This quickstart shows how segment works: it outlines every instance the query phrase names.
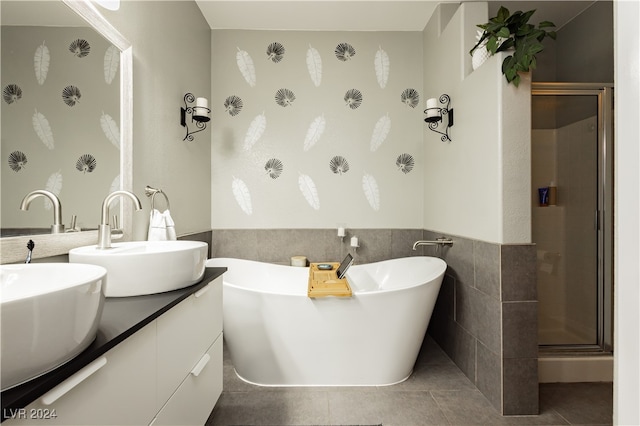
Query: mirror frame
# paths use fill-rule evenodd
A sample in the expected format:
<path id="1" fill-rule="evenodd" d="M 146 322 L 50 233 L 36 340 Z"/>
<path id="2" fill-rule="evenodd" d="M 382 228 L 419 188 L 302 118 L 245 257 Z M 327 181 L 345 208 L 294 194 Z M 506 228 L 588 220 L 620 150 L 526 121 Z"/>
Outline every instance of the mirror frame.
<path id="1" fill-rule="evenodd" d="M 84 19 L 94 30 L 120 50 L 120 130 L 121 134 L 120 155 L 120 190 L 132 191 L 133 183 L 132 165 L 133 161 L 133 50 L 132 44 L 114 27 L 110 24 L 89 0 L 60 0 L 74 12 Z M 69 250 L 76 247 L 97 244 L 97 230 L 74 232 L 62 234 L 42 234 L 0 238 L 0 264 L 24 261 L 27 253 L 26 245 L 30 239 L 34 240 L 36 244 L 32 258 L 35 259 L 68 254 Z M 120 202 L 120 216 L 125 240 L 131 238 L 133 223 L 133 207 L 130 203 Z M 101 206 L 95 205 L 96 210 L 100 210 Z"/>

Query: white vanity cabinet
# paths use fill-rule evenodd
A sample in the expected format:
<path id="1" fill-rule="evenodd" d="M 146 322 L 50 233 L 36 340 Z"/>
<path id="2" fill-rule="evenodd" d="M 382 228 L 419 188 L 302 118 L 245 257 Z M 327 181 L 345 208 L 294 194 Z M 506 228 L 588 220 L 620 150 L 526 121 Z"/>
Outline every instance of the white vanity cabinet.
<path id="1" fill-rule="evenodd" d="M 222 391 L 222 278 L 219 277 L 158 319 L 157 339 L 158 355 L 158 401 L 163 405 L 152 425 L 204 425 Z"/>
<path id="2" fill-rule="evenodd" d="M 222 391 L 222 277 L 219 276 L 207 285 L 189 296 L 104 354 L 23 409 L 12 409 L 11 418 L 2 423 L 8 425 L 156 425 L 204 425 Z"/>
<path id="3" fill-rule="evenodd" d="M 156 402 L 155 391 L 157 374 L 155 359 L 156 355 L 155 338 L 156 326 L 154 321 L 76 373 L 23 409 L 14 409 L 9 420 L 2 423 L 9 425 L 144 425 L 152 421 Z"/>

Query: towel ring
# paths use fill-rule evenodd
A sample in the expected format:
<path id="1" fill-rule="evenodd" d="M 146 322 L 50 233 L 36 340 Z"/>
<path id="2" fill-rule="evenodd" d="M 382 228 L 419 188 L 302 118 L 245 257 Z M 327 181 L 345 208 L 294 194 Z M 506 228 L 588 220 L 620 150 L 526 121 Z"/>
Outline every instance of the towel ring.
<path id="1" fill-rule="evenodd" d="M 170 210 L 170 202 L 165 192 L 159 189 L 153 188 L 147 185 L 145 188 L 145 194 L 146 196 L 151 198 L 151 209 L 154 210 L 155 208 L 155 196 L 159 193 L 163 195 L 166 201 L 167 206 L 167 210 Z"/>

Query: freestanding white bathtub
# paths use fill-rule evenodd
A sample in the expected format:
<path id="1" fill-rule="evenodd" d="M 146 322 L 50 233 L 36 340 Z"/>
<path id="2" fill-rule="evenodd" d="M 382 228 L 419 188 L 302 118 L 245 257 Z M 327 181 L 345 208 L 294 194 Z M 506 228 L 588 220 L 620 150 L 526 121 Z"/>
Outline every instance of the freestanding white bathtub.
<path id="1" fill-rule="evenodd" d="M 372 386 L 389 385 L 406 380 L 411 374 L 433 310 L 446 268 L 445 261 L 434 257 L 417 256 L 352 266 L 346 274 L 354 295 L 349 298 L 330 297 L 313 299 L 307 298 L 308 268 L 285 266 L 238 259 L 216 258 L 207 260 L 207 266 L 224 266 L 229 269 L 223 276 L 224 336 L 237 376 L 250 383 L 266 386 Z"/>

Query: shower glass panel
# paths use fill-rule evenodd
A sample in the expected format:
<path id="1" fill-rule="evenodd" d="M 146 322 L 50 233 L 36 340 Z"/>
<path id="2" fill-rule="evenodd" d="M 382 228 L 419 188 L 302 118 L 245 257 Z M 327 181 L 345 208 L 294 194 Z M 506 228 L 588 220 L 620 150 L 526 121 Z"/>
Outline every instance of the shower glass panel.
<path id="1" fill-rule="evenodd" d="M 606 135 L 602 113 L 605 100 L 601 90 L 557 90 L 551 91 L 532 91 L 532 236 L 537 248 L 539 318 L 539 345 L 544 346 L 575 348 L 605 348 L 605 317 L 609 311 L 604 306 L 606 299 L 604 278 L 606 274 L 604 215 L 610 213 L 606 207 Z M 551 188 L 547 194 L 548 200 L 540 200 L 540 188 Z"/>

